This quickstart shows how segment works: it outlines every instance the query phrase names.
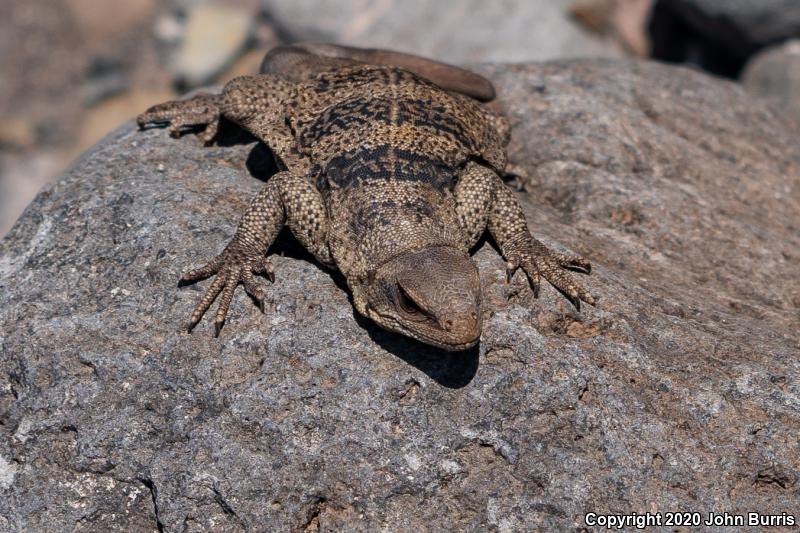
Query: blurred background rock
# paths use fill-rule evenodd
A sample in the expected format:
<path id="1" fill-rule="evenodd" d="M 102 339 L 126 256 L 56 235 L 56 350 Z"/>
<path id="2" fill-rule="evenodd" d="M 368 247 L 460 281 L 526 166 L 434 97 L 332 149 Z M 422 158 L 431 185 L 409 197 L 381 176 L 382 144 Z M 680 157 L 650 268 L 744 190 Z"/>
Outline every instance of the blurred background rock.
<path id="1" fill-rule="evenodd" d="M 255 72 L 265 50 L 280 43 L 304 40 L 340 42 L 358 46 L 375 46 L 413 52 L 456 63 L 541 61 L 577 57 L 647 57 L 691 65 L 734 80 L 744 75 L 748 89 L 799 115 L 800 57 L 797 43 L 781 44 L 800 35 L 800 2 L 793 0 L 507 0 L 495 3 L 476 0 L 352 0 L 348 2 L 325 2 L 318 0 L 124 0 L 0 0 L 0 236 L 4 235 L 41 186 L 109 131 L 149 106 L 197 86 L 223 81 L 236 75 Z"/>

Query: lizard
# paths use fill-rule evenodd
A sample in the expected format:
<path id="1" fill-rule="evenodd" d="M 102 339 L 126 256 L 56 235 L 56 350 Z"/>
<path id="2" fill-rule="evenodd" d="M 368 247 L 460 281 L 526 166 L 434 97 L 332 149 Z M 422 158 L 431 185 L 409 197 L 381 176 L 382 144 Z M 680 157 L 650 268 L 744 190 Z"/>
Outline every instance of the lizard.
<path id="1" fill-rule="evenodd" d="M 581 301 L 594 305 L 596 300 L 568 271 L 590 274 L 591 264 L 581 256 L 556 253 L 531 235 L 519 201 L 501 177 L 507 164 L 506 146 L 510 138 L 510 121 L 485 105 L 496 96 L 491 81 L 468 70 L 414 55 L 384 50 L 303 43 L 276 47 L 266 54 L 258 74 L 229 80 L 220 94 L 202 94 L 153 106 L 137 117 L 139 128 L 168 125 L 171 136 L 179 138 L 187 128 L 206 127 L 198 135 L 207 145 L 212 143 L 222 116 L 247 130 L 271 149 L 279 166 L 244 212 L 231 242 L 204 266 L 183 273 L 179 286 L 215 277 L 191 314 L 187 328 L 190 333 L 219 296 L 214 335 L 218 337 L 239 283 L 265 313 L 265 291 L 253 275 L 262 274 L 274 284 L 274 268 L 266 253 L 285 225 L 320 264 L 343 273 L 356 310 L 382 327 L 445 350 L 460 351 L 477 345 L 482 331 L 482 299 L 479 272 L 469 252 L 488 229 L 506 261 L 507 281 L 522 268 L 536 297 L 543 277 L 580 311 Z"/>

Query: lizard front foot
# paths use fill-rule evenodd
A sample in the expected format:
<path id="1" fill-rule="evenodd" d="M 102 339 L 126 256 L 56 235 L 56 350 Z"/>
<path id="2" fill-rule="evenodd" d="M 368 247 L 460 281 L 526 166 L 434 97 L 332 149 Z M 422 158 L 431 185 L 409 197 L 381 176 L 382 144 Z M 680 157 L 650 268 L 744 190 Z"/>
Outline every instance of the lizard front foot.
<path id="1" fill-rule="evenodd" d="M 534 297 L 538 298 L 541 279 L 543 277 L 573 304 L 579 312 L 581 300 L 593 306 L 596 299 L 582 286 L 576 282 L 568 270 L 573 270 L 587 275 L 592 271 L 590 262 L 579 256 L 567 255 L 555 252 L 536 239 L 532 239 L 529 243 L 520 250 L 509 253 L 506 272 L 508 283 L 518 268 L 522 268 L 527 275 L 534 293 Z"/>
<path id="2" fill-rule="evenodd" d="M 192 312 L 187 329 L 190 333 L 212 304 L 221 293 L 220 303 L 215 317 L 215 337 L 218 337 L 233 298 L 235 290 L 240 283 L 244 285 L 246 291 L 257 303 L 263 314 L 265 310 L 265 298 L 263 288 L 254 278 L 254 274 L 262 274 L 274 283 L 274 270 L 271 262 L 261 254 L 252 254 L 244 244 L 234 240 L 228 245 L 224 251 L 203 267 L 186 272 L 180 279 L 179 286 L 188 285 L 215 275 L 216 277 L 202 299 Z"/>
<path id="3" fill-rule="evenodd" d="M 205 126 L 205 130 L 197 136 L 206 144 L 210 144 L 217 132 L 219 126 L 220 114 L 219 95 L 199 94 L 189 99 L 165 102 L 151 107 L 137 117 L 137 123 L 140 128 L 144 128 L 148 124 L 169 124 L 169 131 L 171 136 L 176 138 L 180 136 L 185 127 Z"/>

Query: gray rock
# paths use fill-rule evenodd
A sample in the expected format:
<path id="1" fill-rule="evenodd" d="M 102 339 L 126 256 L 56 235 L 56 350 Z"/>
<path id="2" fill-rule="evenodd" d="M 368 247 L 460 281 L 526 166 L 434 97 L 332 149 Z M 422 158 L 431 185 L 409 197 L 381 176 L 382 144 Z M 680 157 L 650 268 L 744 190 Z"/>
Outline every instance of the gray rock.
<path id="1" fill-rule="evenodd" d="M 782 118 L 738 87 L 685 69 L 618 61 L 579 62 L 485 67 L 515 123 L 511 155 L 524 174 L 529 224 L 544 241 L 588 255 L 596 269 L 587 282 L 603 300 L 579 315 L 549 287 L 536 301 L 519 277 L 506 286 L 503 261 L 488 244 L 476 252 L 486 296 L 485 331 L 478 349 L 462 354 L 443 353 L 388 333 L 355 316 L 340 279 L 307 260 L 286 238 L 276 259 L 277 282 L 268 290 L 271 306 L 265 316 L 239 291 L 220 339 L 207 319 L 189 336 L 182 327 L 204 286 L 177 289 L 178 274 L 223 249 L 248 198 L 259 189 L 265 151 L 227 134 L 222 145 L 204 149 L 195 137 L 172 141 L 163 129 L 136 132 L 130 124 L 107 138 L 38 196 L 0 246 L 0 528 L 11 531 L 216 531 L 355 530 L 576 531 L 588 512 L 672 511 L 792 513 L 800 502 L 800 360 L 800 206 L 800 151 Z"/>
<path id="2" fill-rule="evenodd" d="M 794 40 L 781 45 L 769 48 L 755 56 L 747 65 L 742 76 L 742 83 L 750 91 L 771 101 L 785 112 L 791 113 L 800 120 L 800 40 Z"/>
<path id="3" fill-rule="evenodd" d="M 424 55 L 451 62 L 479 61 L 520 61 L 545 60 L 578 57 L 620 57 L 624 54 L 611 38 L 602 38 L 583 29 L 568 17 L 568 8 L 573 0 L 507 0 L 500 3 L 477 0 L 360 0 L 348 2 L 325 2 L 318 0 L 262 0 L 262 6 L 286 40 L 334 41 L 356 46 L 388 48 Z"/>

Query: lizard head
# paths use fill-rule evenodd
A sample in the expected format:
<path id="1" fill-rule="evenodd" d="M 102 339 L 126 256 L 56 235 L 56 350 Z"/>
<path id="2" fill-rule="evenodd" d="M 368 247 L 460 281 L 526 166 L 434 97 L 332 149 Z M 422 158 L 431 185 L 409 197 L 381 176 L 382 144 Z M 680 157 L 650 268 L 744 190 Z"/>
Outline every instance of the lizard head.
<path id="1" fill-rule="evenodd" d="M 465 350 L 475 345 L 479 341 L 481 330 L 481 291 L 477 267 L 467 254 L 446 246 L 436 246 L 401 254 L 381 265 L 369 278 L 362 291 L 354 291 L 354 297 L 359 310 L 382 327 L 449 351 Z"/>

